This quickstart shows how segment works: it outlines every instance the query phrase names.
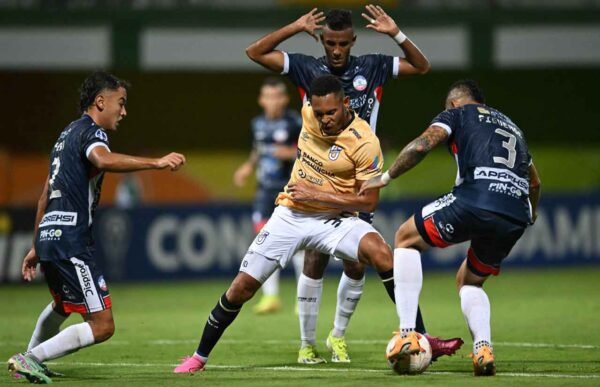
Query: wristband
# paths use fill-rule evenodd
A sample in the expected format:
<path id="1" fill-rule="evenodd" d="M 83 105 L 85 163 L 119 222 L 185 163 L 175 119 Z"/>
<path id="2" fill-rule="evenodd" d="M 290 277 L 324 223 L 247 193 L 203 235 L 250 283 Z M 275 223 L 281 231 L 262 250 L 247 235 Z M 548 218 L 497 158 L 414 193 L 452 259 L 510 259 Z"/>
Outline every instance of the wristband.
<path id="1" fill-rule="evenodd" d="M 388 170 L 385 173 L 381 175 L 381 181 L 386 185 L 388 185 L 392 178 L 391 177 Z"/>
<path id="2" fill-rule="evenodd" d="M 407 38 L 407 36 L 401 31 L 399 31 L 393 38 L 398 44 L 402 44 Z"/>

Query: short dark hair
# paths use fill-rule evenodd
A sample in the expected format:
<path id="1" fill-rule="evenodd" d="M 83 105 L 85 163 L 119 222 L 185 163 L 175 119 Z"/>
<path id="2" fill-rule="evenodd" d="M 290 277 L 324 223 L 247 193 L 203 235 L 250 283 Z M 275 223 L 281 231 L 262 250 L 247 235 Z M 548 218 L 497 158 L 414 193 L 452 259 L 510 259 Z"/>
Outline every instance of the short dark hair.
<path id="1" fill-rule="evenodd" d="M 449 94 L 456 89 L 465 94 L 475 101 L 479 103 L 485 103 L 485 97 L 482 90 L 479 86 L 474 80 L 468 79 L 463 79 L 457 81 L 452 84 L 449 90 L 448 94 Z"/>
<path id="2" fill-rule="evenodd" d="M 273 87 L 277 87 L 281 88 L 284 92 L 287 92 L 287 86 L 285 82 L 284 82 L 282 78 L 273 76 L 272 76 L 265 78 L 263 82 L 261 87 L 268 86 Z"/>
<path id="3" fill-rule="evenodd" d="M 80 113 L 84 113 L 94 102 L 97 95 L 104 90 L 116 90 L 121 87 L 125 88 L 127 91 L 131 85 L 127 81 L 122 80 L 107 72 L 103 71 L 96 71 L 88 76 L 83 82 L 79 90 L 80 95 L 79 104 Z"/>
<path id="4" fill-rule="evenodd" d="M 352 28 L 353 26 L 351 15 L 351 11 L 344 9 L 332 9 L 327 13 L 325 21 L 327 26 L 332 30 L 337 31 L 344 30 L 348 28 Z"/>
<path id="5" fill-rule="evenodd" d="M 335 75 L 326 74 L 317 77 L 313 79 L 310 85 L 310 96 L 324 96 L 333 93 L 343 96 L 344 94 L 342 85 L 339 79 Z"/>

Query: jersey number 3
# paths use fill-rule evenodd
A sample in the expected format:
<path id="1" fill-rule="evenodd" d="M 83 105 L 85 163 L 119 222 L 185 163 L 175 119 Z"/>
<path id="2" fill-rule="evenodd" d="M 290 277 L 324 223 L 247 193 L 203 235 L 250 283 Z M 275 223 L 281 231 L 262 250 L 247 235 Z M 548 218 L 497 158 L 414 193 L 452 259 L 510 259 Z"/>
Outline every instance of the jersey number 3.
<path id="1" fill-rule="evenodd" d="M 494 131 L 504 137 L 508 138 L 508 141 L 503 141 L 502 144 L 503 147 L 508 150 L 508 158 L 496 156 L 492 157 L 494 162 L 506 165 L 507 167 L 511 169 L 514 167 L 516 156 L 516 152 L 515 148 L 516 142 L 516 137 L 512 134 L 502 129 L 498 128 Z"/>

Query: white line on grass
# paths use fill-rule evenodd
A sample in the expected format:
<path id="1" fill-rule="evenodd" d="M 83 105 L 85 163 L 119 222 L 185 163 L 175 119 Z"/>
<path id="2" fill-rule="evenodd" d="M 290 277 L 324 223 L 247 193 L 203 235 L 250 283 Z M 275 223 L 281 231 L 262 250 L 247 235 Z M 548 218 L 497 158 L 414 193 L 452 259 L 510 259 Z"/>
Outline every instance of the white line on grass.
<path id="1" fill-rule="evenodd" d="M 307 367 L 291 366 L 278 366 L 224 365 L 208 365 L 207 369 L 222 369 L 239 370 L 262 371 L 283 371 L 304 372 L 345 373 L 349 372 L 372 373 L 380 373 L 388 371 L 387 369 L 344 368 L 320 368 L 308 366 Z M 96 367 L 174 367 L 178 364 L 162 363 L 115 363 L 93 362 L 48 362 L 47 365 L 62 365 L 73 366 Z M 551 373 L 527 373 L 505 372 L 499 372 L 496 376 L 503 377 L 540 377 L 549 378 L 582 379 L 600 379 L 600 374 L 587 374 L 579 375 Z M 457 375 L 460 373 L 444 371 L 427 371 L 426 374 L 443 375 Z"/>

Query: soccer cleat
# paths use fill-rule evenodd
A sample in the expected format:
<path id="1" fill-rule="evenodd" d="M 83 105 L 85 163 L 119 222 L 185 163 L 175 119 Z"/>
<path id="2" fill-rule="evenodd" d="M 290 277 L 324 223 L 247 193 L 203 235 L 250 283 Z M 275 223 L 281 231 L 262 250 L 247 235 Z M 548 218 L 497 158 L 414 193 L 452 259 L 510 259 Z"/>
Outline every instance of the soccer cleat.
<path id="1" fill-rule="evenodd" d="M 410 355 L 425 351 L 420 345 L 419 342 L 419 334 L 413 331 L 408 333 L 408 335 L 403 338 L 400 337 L 400 332 L 395 332 L 397 339 L 393 348 L 386 353 L 386 357 L 389 361 L 393 361 L 404 358 Z"/>
<path id="2" fill-rule="evenodd" d="M 346 342 L 344 337 L 334 337 L 331 330 L 328 336 L 326 341 L 326 345 L 328 349 L 332 352 L 332 356 L 331 361 L 335 363 L 350 363 L 351 361 L 348 353 L 347 346 Z"/>
<path id="3" fill-rule="evenodd" d="M 46 375 L 40 363 L 33 356 L 19 352 L 10 358 L 7 363 L 9 372 L 11 372 L 15 377 L 18 374 L 26 378 L 30 383 L 41 384 L 48 384 L 52 383 L 51 378 Z"/>
<path id="4" fill-rule="evenodd" d="M 52 378 L 53 377 L 64 377 L 65 375 L 63 374 L 49 369 L 45 364 L 41 363 L 40 364 L 41 368 L 42 368 L 45 375 Z"/>
<path id="5" fill-rule="evenodd" d="M 298 363 L 303 364 L 317 364 L 326 363 L 326 360 L 320 356 L 314 345 L 309 345 L 304 347 L 299 350 Z"/>
<path id="6" fill-rule="evenodd" d="M 494 356 L 490 347 L 485 345 L 478 350 L 477 354 L 471 354 L 471 356 L 473 363 L 474 376 L 492 376 L 496 374 L 496 369 Z"/>
<path id="7" fill-rule="evenodd" d="M 280 310 L 282 306 L 281 300 L 278 296 L 274 295 L 264 295 L 260 300 L 253 308 L 254 314 L 267 314 L 274 313 Z"/>
<path id="8" fill-rule="evenodd" d="M 436 361 L 440 357 L 444 355 L 450 356 L 456 353 L 456 351 L 460 349 L 464 342 L 461 338 L 443 339 L 433 336 L 425 335 L 430 344 L 432 353 L 432 362 Z"/>
<path id="9" fill-rule="evenodd" d="M 181 363 L 172 371 L 175 373 L 187 373 L 192 374 L 198 372 L 204 371 L 205 363 L 201 359 L 196 356 L 192 356 L 190 357 L 185 357 L 181 359 Z"/>

